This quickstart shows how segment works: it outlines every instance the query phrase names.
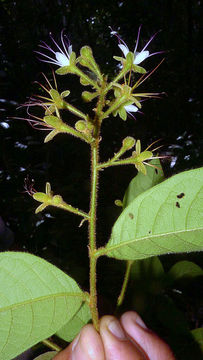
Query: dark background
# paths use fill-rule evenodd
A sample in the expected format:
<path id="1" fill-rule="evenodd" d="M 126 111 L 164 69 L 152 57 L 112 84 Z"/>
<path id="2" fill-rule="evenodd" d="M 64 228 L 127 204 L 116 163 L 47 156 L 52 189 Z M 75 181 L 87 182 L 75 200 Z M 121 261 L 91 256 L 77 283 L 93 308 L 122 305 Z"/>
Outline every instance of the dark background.
<path id="1" fill-rule="evenodd" d="M 165 54 L 155 56 L 142 63 L 147 70 L 152 70 L 164 56 L 165 61 L 140 90 L 145 91 L 164 92 L 168 94 L 160 100 L 150 100 L 144 103 L 143 110 L 144 114 L 138 114 L 135 119 L 130 118 L 125 122 L 118 118 L 112 118 L 105 121 L 102 132 L 101 159 L 106 160 L 120 147 L 122 139 L 127 135 L 131 135 L 142 140 L 143 146 L 148 146 L 152 141 L 162 138 L 163 152 L 172 156 L 172 163 L 165 161 L 163 165 L 166 176 L 202 165 L 202 123 L 200 117 L 200 1 L 191 0 L 91 1 L 70 1 L 22 0 L 18 1 L 0 0 L 0 53 L 1 57 L 0 78 L 0 216 L 4 219 L 0 223 L 1 238 L 0 246 L 1 250 L 19 250 L 28 251 L 43 257 L 59 266 L 78 281 L 84 289 L 88 289 L 87 234 L 87 226 L 78 229 L 80 219 L 72 214 L 52 209 L 37 215 L 33 214 L 37 203 L 24 192 L 24 180 L 27 175 L 35 180 L 35 188 L 39 191 L 44 191 L 46 181 L 50 181 L 55 194 L 61 194 L 68 203 L 87 211 L 89 199 L 89 149 L 87 145 L 71 137 L 60 135 L 47 145 L 43 143 L 44 133 L 32 129 L 26 122 L 6 118 L 13 116 L 26 116 L 25 109 L 15 110 L 18 106 L 26 101 L 31 95 L 40 93 L 39 85 L 32 82 L 37 81 L 44 83 L 41 72 L 52 78 L 50 65 L 38 62 L 33 51 L 37 49 L 40 39 L 50 43 L 49 31 L 59 40 L 61 29 L 65 29 L 77 54 L 81 46 L 88 44 L 94 49 L 94 55 L 102 70 L 112 76 L 117 68 L 113 55 L 121 56 L 116 39 L 110 36 L 109 26 L 118 31 L 131 50 L 134 48 L 138 27 L 142 25 L 139 51 L 156 31 L 162 30 L 149 46 L 150 52 L 165 50 Z M 106 170 L 101 176 L 98 215 L 98 242 L 101 246 L 108 240 L 111 227 L 120 211 L 114 204 L 114 199 L 122 199 L 126 188 L 132 177 L 136 175 L 135 167 L 123 167 Z M 111 303 L 116 300 L 124 267 L 121 262 L 103 259 L 99 263 L 98 284 L 102 293 L 100 313 L 112 312 Z M 185 313 L 191 329 L 201 326 L 200 281 L 196 281 L 186 289 L 186 299 L 182 297 L 178 307 Z M 59 90 L 71 89 L 69 100 L 84 111 L 88 108 L 80 99 L 81 88 L 78 79 L 71 75 L 64 77 L 57 76 Z M 161 256 L 166 272 L 176 260 L 184 259 L 193 260 L 200 265 L 202 257 L 197 254 L 175 256 Z M 125 306 L 133 308 L 133 304 L 129 302 Z"/>

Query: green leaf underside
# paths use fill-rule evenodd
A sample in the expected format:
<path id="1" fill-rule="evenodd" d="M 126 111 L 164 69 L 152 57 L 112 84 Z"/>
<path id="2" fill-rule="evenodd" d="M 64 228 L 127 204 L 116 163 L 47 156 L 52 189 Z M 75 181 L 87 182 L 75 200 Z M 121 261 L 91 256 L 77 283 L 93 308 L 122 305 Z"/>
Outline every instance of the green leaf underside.
<path id="1" fill-rule="evenodd" d="M 83 301 L 83 293 L 80 289 L 75 281 L 55 266 L 36 256 L 27 253 L 13 252 L 5 252 L 0 254 L 0 359 L 10 360 L 35 344 L 52 335 L 74 316 L 80 307 Z"/>
<path id="2" fill-rule="evenodd" d="M 119 259 L 126 260 L 135 260 L 168 253 L 173 253 L 197 251 L 203 250 L 203 212 L 202 208 L 203 200 L 203 168 L 179 173 L 178 174 L 144 192 L 134 199 L 120 215 L 113 227 L 111 237 L 101 254 Z"/>
<path id="3" fill-rule="evenodd" d="M 196 342 L 198 343 L 202 352 L 203 355 L 203 328 L 198 328 L 193 330 L 192 329 L 191 333 L 195 341 Z"/>
<path id="4" fill-rule="evenodd" d="M 52 360 L 54 357 L 55 355 L 56 357 L 57 353 L 56 351 L 51 351 L 47 352 L 36 357 L 34 360 Z"/>
<path id="5" fill-rule="evenodd" d="M 190 261 L 187 261 L 183 260 L 185 261 L 180 261 L 173 265 L 168 273 L 168 274 L 173 280 L 173 281 L 181 279 L 185 277 L 190 277 L 203 276 L 203 271 L 200 266 Z"/>
<path id="6" fill-rule="evenodd" d="M 123 208 L 127 207 L 130 203 L 133 200 L 139 195 L 143 192 L 151 188 L 151 187 L 156 185 L 164 180 L 164 175 L 163 173 L 161 164 L 159 159 L 156 159 L 151 161 L 148 163 L 157 166 L 158 168 L 149 167 L 148 165 L 147 169 L 147 173 L 145 176 L 143 173 L 139 172 L 138 173 L 131 181 L 125 193 L 123 200 Z"/>
<path id="7" fill-rule="evenodd" d="M 79 310 L 68 323 L 61 328 L 55 335 L 56 335 L 64 340 L 68 342 L 71 342 L 74 338 L 80 331 L 83 326 L 86 325 L 91 318 L 91 315 L 89 306 L 85 303 L 84 303 Z"/>

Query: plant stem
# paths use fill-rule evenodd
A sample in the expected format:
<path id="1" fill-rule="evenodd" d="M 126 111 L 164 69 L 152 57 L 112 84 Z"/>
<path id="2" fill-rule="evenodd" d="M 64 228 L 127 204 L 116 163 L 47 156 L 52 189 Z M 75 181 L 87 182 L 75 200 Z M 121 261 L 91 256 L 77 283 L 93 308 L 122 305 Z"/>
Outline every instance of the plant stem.
<path id="1" fill-rule="evenodd" d="M 108 162 L 98 164 L 97 168 L 100 169 L 106 168 L 111 166 L 124 165 L 128 165 L 130 164 L 135 165 L 136 163 L 135 159 L 134 162 L 132 157 L 130 158 L 123 159 L 114 161 L 113 162 L 111 158 Z"/>
<path id="2" fill-rule="evenodd" d="M 46 339 L 42 341 L 42 343 L 51 349 L 56 351 L 60 351 L 63 349 L 51 341 L 47 339 Z"/>
<path id="3" fill-rule="evenodd" d="M 97 167 L 99 155 L 99 138 L 97 138 L 94 143 L 91 144 L 91 191 L 90 208 L 89 231 L 89 247 L 90 269 L 90 308 L 92 316 L 93 323 L 96 330 L 99 331 L 99 321 L 97 303 L 96 277 L 96 266 L 97 258 L 93 255 L 96 250 L 96 214 L 97 198 L 98 176 L 98 171 Z"/>
<path id="4" fill-rule="evenodd" d="M 130 260 L 126 262 L 126 270 L 123 283 L 122 286 L 120 294 L 117 301 L 117 307 L 121 306 L 123 302 L 127 287 L 130 275 L 131 265 L 132 267 L 133 262 L 134 261 Z"/>

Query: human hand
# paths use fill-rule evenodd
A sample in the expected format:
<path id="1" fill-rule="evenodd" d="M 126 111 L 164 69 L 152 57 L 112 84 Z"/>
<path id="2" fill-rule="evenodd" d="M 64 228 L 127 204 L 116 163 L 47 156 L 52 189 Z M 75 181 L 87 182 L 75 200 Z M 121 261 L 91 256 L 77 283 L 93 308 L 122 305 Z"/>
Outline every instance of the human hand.
<path id="1" fill-rule="evenodd" d="M 175 359 L 168 345 L 154 333 L 148 329 L 140 317 L 136 312 L 130 311 L 123 314 L 119 322 L 114 316 L 105 316 L 100 319 L 100 333 L 99 335 L 91 324 L 86 325 L 70 345 L 64 350 L 55 356 L 53 360 L 175 360 Z"/>

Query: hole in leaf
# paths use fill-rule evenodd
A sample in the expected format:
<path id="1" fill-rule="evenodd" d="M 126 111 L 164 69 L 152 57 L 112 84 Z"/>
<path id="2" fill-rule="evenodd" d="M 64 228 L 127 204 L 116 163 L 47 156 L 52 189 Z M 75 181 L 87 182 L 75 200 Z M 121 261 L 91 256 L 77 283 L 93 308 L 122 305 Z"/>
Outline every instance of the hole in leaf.
<path id="1" fill-rule="evenodd" d="M 179 198 L 180 199 L 184 197 L 185 195 L 183 192 L 179 194 L 178 193 L 177 198 Z"/>
<path id="2" fill-rule="evenodd" d="M 180 203 L 178 202 L 176 202 L 176 207 L 180 208 Z"/>

